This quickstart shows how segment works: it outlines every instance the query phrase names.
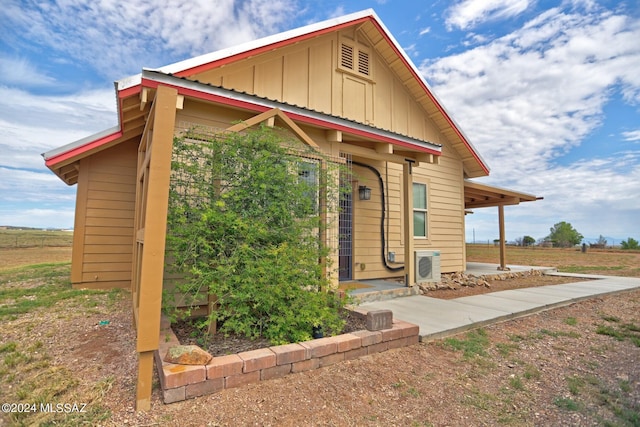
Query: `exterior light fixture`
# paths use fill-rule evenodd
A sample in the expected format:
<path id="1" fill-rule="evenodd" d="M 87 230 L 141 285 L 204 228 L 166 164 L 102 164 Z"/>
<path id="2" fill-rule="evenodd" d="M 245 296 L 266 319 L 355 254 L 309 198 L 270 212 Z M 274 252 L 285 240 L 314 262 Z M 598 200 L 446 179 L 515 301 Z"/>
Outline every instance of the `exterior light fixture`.
<path id="1" fill-rule="evenodd" d="M 370 200 L 371 198 L 371 188 L 362 185 L 360 186 L 359 187 L 359 199 L 362 200 Z"/>

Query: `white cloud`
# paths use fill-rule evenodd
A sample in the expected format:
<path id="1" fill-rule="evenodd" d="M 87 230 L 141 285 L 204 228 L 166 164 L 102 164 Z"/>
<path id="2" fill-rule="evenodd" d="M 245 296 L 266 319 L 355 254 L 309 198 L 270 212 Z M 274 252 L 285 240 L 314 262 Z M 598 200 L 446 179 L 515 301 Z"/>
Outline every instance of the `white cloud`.
<path id="1" fill-rule="evenodd" d="M 52 86 L 56 83 L 56 79 L 44 74 L 25 58 L 12 58 L 4 56 L 0 56 L 0 82 L 9 85 L 13 85 L 31 87 L 45 87 Z"/>
<path id="2" fill-rule="evenodd" d="M 423 63 L 421 71 L 492 168 L 491 177 L 483 181 L 542 196 L 543 200 L 512 209 L 517 213 L 506 215 L 515 226 L 507 236 L 530 235 L 543 238 L 555 221 L 567 220 L 579 229 L 614 236 L 636 235 L 638 230 L 629 230 L 630 224 L 636 224 L 640 205 L 640 151 L 614 152 L 604 146 L 599 155 L 563 165 L 562 156 L 577 147 L 603 123 L 605 105 L 614 97 L 633 105 L 640 105 L 640 44 L 640 24 L 628 17 L 592 9 L 591 13 L 553 9 L 540 15 L 515 32 L 460 54 Z M 467 218 L 467 227 L 487 237 L 498 233 L 496 228 L 485 229 L 489 223 L 482 209 Z M 628 141 L 640 141 L 640 131 L 617 132 Z"/>
<path id="3" fill-rule="evenodd" d="M 431 27 L 427 27 L 425 28 L 421 30 L 420 29 L 419 36 L 422 36 L 429 33 L 430 31 L 431 33 Z"/>
<path id="4" fill-rule="evenodd" d="M 623 132 L 622 134 L 624 138 L 624 140 L 629 141 L 637 142 L 640 141 L 640 129 L 638 130 Z"/>
<path id="5" fill-rule="evenodd" d="M 638 93 L 640 84 L 632 70 L 640 68 L 640 46 L 635 41 L 640 39 L 640 27 L 626 18 L 607 14 L 582 16 L 584 15 L 546 14 L 513 33 L 463 53 L 423 64 L 422 71 L 439 96 L 451 110 L 464 129 L 472 130 L 473 140 L 485 158 L 495 165 L 491 173 L 502 180 L 520 177 L 524 178 L 580 143 L 582 139 L 601 124 L 603 107 L 617 87 L 630 93 Z"/>
<path id="6" fill-rule="evenodd" d="M 462 30 L 466 30 L 474 27 L 477 25 L 490 20 L 503 19 L 518 15 L 525 11 L 532 2 L 529 0 L 485 0 L 481 1 L 473 0 L 464 0 L 455 4 L 447 10 L 445 23 L 449 29 L 458 28 Z"/>
<path id="7" fill-rule="evenodd" d="M 70 0 L 54 3 L 26 3 L 14 0 L 5 2 L 0 10 L 0 19 L 15 30 L 12 38 L 19 38 L 18 34 L 23 34 L 26 40 L 39 40 L 40 47 L 51 51 L 51 57 L 56 57 L 55 53 L 71 57 L 78 62 L 93 67 L 96 72 L 113 80 L 138 72 L 144 66 L 155 67 L 165 65 L 173 58 L 198 55 L 247 41 L 276 32 L 282 27 L 291 23 L 291 12 L 296 10 L 294 0 L 248 0 L 240 2 L 233 0 L 196 0 L 188 2 L 173 0 L 165 2 L 161 6 L 150 0 L 132 0 L 125 2 L 114 0 L 99 0 L 88 3 L 83 0 Z"/>
<path id="8" fill-rule="evenodd" d="M 346 13 L 345 12 L 344 6 L 341 5 L 337 7 L 336 8 L 328 14 L 329 18 L 333 18 L 342 16 Z"/>
<path id="9" fill-rule="evenodd" d="M 43 161 L 40 154 L 53 148 L 69 143 L 110 127 L 117 123 L 114 89 L 94 90 L 62 96 L 38 96 L 22 90 L 0 86 L 0 147 L 3 153 L 0 164 L 14 168 L 43 169 Z"/>

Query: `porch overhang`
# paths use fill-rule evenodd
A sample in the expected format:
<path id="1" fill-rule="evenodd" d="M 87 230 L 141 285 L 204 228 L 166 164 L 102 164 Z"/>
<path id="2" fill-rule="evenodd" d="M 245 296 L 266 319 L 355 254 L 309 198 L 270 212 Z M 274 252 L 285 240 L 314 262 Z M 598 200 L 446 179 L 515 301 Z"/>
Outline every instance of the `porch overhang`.
<path id="1" fill-rule="evenodd" d="M 512 205 L 517 205 L 524 202 L 529 202 L 544 199 L 534 195 L 479 183 L 468 180 L 464 180 L 464 186 L 465 210 L 488 207 Z"/>
<path id="2" fill-rule="evenodd" d="M 504 213 L 504 206 L 513 205 L 517 205 L 523 202 L 529 202 L 543 199 L 544 198 L 526 193 L 518 192 L 512 190 L 496 187 L 465 180 L 464 185 L 465 214 L 472 213 L 468 211 L 475 208 L 498 207 L 499 224 L 500 260 L 498 270 L 509 270 L 506 264 L 506 239 Z"/>

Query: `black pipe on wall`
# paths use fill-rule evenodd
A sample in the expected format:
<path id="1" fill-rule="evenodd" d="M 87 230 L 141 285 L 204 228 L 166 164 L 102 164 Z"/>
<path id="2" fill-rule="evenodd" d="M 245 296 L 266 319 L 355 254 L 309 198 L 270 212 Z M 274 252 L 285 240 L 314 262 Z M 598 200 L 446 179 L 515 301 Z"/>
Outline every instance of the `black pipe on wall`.
<path id="1" fill-rule="evenodd" d="M 381 244 L 381 256 L 384 267 L 389 271 L 393 272 L 404 271 L 404 265 L 396 267 L 390 266 L 386 255 L 385 224 L 386 210 L 384 182 L 382 176 L 378 170 L 372 166 L 362 163 L 356 161 L 352 161 L 352 164 L 357 166 L 366 168 L 373 172 L 378 177 L 381 194 L 381 205 L 382 203 L 381 212 L 380 228 Z"/>

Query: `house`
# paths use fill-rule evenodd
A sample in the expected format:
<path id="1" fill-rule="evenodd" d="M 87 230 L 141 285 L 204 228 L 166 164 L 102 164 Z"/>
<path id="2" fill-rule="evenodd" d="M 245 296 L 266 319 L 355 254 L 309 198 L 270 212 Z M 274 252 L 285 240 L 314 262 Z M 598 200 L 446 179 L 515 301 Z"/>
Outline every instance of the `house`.
<path id="1" fill-rule="evenodd" d="M 503 205 L 535 200 L 535 196 L 483 185 L 469 180 L 489 175 L 489 167 L 428 86 L 413 63 L 372 10 L 365 10 L 155 69 L 116 82 L 118 126 L 44 154 L 46 165 L 68 185 L 78 184 L 71 278 L 74 288 L 131 288 L 138 331 L 139 372 L 138 407 L 148 406 L 153 350 L 157 349 L 163 270 L 168 186 L 173 136 L 195 125 L 215 131 L 238 130 L 261 123 L 285 128 L 294 136 L 333 157 L 344 159 L 358 178 L 333 230 L 337 271 L 328 271 L 335 281 L 401 277 L 407 286 L 416 283 L 416 260 L 426 253 L 430 262 L 439 262 L 441 273 L 465 270 L 465 211 L 474 207 L 499 206 L 503 244 Z"/>

